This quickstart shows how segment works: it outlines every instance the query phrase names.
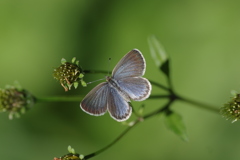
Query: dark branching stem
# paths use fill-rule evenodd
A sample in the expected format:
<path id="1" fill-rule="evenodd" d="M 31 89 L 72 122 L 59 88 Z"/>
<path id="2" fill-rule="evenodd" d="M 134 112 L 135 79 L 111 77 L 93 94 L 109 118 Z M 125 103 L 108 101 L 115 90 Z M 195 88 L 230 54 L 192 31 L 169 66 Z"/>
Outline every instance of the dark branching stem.
<path id="1" fill-rule="evenodd" d="M 169 88 L 168 88 L 161 84 L 157 82 L 150 80 L 149 80 L 151 84 L 159 88 L 164 90 L 169 91 Z"/>
<path id="2" fill-rule="evenodd" d="M 125 135 L 135 126 L 141 121 L 137 120 L 135 121 L 134 121 L 132 125 L 127 128 L 113 141 L 108 145 L 101 149 L 95 152 L 85 156 L 84 159 L 85 160 L 89 159 L 97 155 L 106 150 L 116 143 L 117 142 Z"/>
<path id="3" fill-rule="evenodd" d="M 125 135 L 135 126 L 140 122 L 143 120 L 145 120 L 149 118 L 154 116 L 155 115 L 163 112 L 169 109 L 169 108 L 171 104 L 175 100 L 170 100 L 165 106 L 160 109 L 157 110 L 142 117 L 138 117 L 135 121 L 129 123 L 132 124 L 127 127 L 129 128 L 127 128 L 113 141 L 108 145 L 101 149 L 95 152 L 85 156 L 84 159 L 85 160 L 89 159 L 97 155 L 106 150 L 116 143 L 117 142 Z"/>
<path id="4" fill-rule="evenodd" d="M 144 120 L 149 118 L 159 113 L 163 112 L 168 109 L 171 104 L 175 99 L 170 99 L 170 101 L 162 108 L 146 115 L 142 117 L 139 117 L 134 121 L 129 124 L 132 124 L 127 127 L 129 128 L 127 128 L 113 141 L 109 144 L 103 148 L 95 152 L 85 156 L 84 159 L 85 160 L 89 159 L 103 152 L 109 148 L 116 143 L 125 135 L 135 126 L 141 121 L 142 121 L 143 118 Z M 161 98 L 170 97 L 166 95 L 164 96 L 159 95 L 157 96 L 152 96 L 152 98 Z"/>
<path id="5" fill-rule="evenodd" d="M 178 99 L 184 102 L 186 102 L 193 105 L 198 107 L 202 109 L 202 108 L 216 113 L 219 113 L 219 108 L 218 108 L 214 106 L 203 103 L 197 101 L 182 97 L 178 97 Z"/>
<path id="6" fill-rule="evenodd" d="M 145 120 L 158 114 L 166 112 L 166 113 L 170 111 L 170 109 L 169 111 L 171 105 L 174 101 L 179 100 L 192 104 L 197 106 L 201 106 L 202 108 L 210 110 L 215 112 L 219 110 L 214 107 L 196 101 L 181 97 L 174 92 L 173 90 L 166 87 L 158 83 L 151 81 L 152 84 L 158 87 L 169 91 L 169 95 L 152 95 L 148 98 L 151 99 L 156 99 L 167 98 L 170 100 L 164 106 L 159 109 L 148 114 L 142 117 L 138 117 L 135 121 L 131 122 L 129 126 L 113 141 L 108 145 L 101 149 L 84 157 L 85 160 L 89 159 L 103 152 L 112 146 L 116 143 L 123 137 L 135 126 L 140 122 L 143 120 Z"/>
<path id="7" fill-rule="evenodd" d="M 162 107 L 161 107 L 155 111 L 141 117 L 142 116 L 137 115 L 138 118 L 134 121 L 129 123 L 128 127 L 114 140 L 109 144 L 101 149 L 93 153 L 89 154 L 84 157 L 84 160 L 86 160 L 92 158 L 108 149 L 116 143 L 123 137 L 135 126 L 140 122 L 156 115 L 164 112 L 166 113 L 171 112 L 170 109 L 171 104 L 175 101 L 178 100 L 180 100 L 197 106 L 202 108 L 207 109 L 211 111 L 218 112 L 218 109 L 215 107 L 211 106 L 192 100 L 185 98 L 182 97 L 176 94 L 173 89 L 170 76 L 167 77 L 168 81 L 168 84 L 169 88 L 157 82 L 156 82 L 149 80 L 151 84 L 155 86 L 168 92 L 168 94 L 164 95 L 152 95 L 148 98 L 151 99 L 158 99 L 167 98 L 170 100 Z M 51 98 L 46 98 L 38 99 L 38 102 L 44 102 L 49 101 L 47 102 L 54 101 L 60 101 L 58 100 L 67 101 L 80 101 L 78 100 L 83 98 L 81 97 L 76 97 L 71 99 L 71 97 L 69 100 L 69 97 L 63 98 L 64 99 L 57 97 L 53 97 Z M 109 74 L 107 71 L 99 70 L 98 71 L 94 70 L 86 70 L 83 72 L 88 73 L 94 73 Z"/>
<path id="8" fill-rule="evenodd" d="M 165 106 L 159 109 L 148 114 L 144 116 L 143 117 L 144 121 L 145 120 L 151 117 L 160 113 L 162 113 L 168 110 L 169 110 L 169 108 L 174 101 L 175 100 L 172 101 L 171 99 Z"/>
<path id="9" fill-rule="evenodd" d="M 109 74 L 109 72 L 108 71 L 100 70 L 84 70 L 84 73 L 89 73 L 93 74 L 98 73 L 105 74 Z"/>

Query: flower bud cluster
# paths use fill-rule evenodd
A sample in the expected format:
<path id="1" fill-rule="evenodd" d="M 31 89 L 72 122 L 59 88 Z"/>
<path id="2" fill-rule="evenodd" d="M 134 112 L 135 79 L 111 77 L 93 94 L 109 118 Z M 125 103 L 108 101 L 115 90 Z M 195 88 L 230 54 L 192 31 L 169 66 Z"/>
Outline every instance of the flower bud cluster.
<path id="1" fill-rule="evenodd" d="M 232 122 L 232 123 L 240 119 L 240 94 L 236 94 L 230 101 L 223 105 L 225 106 L 220 109 L 220 113 L 228 120 L 231 120 Z"/>
<path id="2" fill-rule="evenodd" d="M 12 116 L 19 117 L 21 113 L 22 114 L 25 113 L 26 110 L 32 107 L 35 102 L 35 97 L 27 91 L 19 87 L 11 86 L 7 86 L 6 89 L 0 89 L 0 111 L 3 112 L 9 112 L 9 119 L 11 119 L 14 117 Z"/>
<path id="3" fill-rule="evenodd" d="M 61 60 L 61 64 L 62 63 L 59 67 L 54 69 L 53 76 L 56 80 L 60 82 L 60 83 L 64 89 L 66 91 L 70 90 L 73 85 L 75 89 L 78 87 L 80 81 L 80 84 L 81 82 L 82 86 L 86 86 L 86 84 L 83 80 L 83 76 L 84 76 L 83 72 L 80 66 L 79 65 L 79 61 L 76 61 L 76 58 L 74 58 L 73 57 L 72 62 L 68 62 L 64 59 Z"/>

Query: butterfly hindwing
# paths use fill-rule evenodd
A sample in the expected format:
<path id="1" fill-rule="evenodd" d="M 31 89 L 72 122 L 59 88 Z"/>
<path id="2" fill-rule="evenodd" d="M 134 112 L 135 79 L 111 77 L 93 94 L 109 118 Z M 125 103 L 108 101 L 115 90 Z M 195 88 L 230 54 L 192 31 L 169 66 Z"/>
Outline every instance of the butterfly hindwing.
<path id="1" fill-rule="evenodd" d="M 110 93 L 108 99 L 108 110 L 112 118 L 113 118 L 118 121 L 122 121 L 127 120 L 130 116 L 132 112 L 132 109 L 129 104 L 119 93 L 116 89 L 111 87 L 110 89 Z"/>
<path id="2" fill-rule="evenodd" d="M 129 97 L 133 100 L 137 101 L 141 101 L 147 99 L 149 97 L 151 90 L 151 85 L 149 81 L 145 78 L 141 77 L 127 77 L 129 78 L 124 78 L 116 81 L 118 84 L 118 86 L 121 86 L 121 90 L 128 94 Z"/>

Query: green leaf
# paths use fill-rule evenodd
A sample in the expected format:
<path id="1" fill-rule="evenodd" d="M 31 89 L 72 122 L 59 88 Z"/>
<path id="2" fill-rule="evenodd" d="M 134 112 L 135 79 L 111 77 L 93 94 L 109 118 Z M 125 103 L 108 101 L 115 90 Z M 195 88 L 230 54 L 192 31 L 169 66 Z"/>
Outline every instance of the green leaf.
<path id="1" fill-rule="evenodd" d="M 230 92 L 232 96 L 235 96 L 239 93 L 235 90 L 231 90 Z"/>
<path id="2" fill-rule="evenodd" d="M 87 83 L 81 79 L 80 82 L 81 80 L 81 85 L 84 87 L 88 86 L 87 85 Z"/>
<path id="3" fill-rule="evenodd" d="M 168 58 L 168 57 L 164 49 L 164 48 L 160 42 L 157 38 L 156 36 L 152 35 L 153 36 L 149 36 L 148 41 L 150 49 L 150 52 L 152 57 L 155 62 L 155 63 L 158 67 L 162 65 Z"/>
<path id="4" fill-rule="evenodd" d="M 65 64 L 66 63 L 66 59 L 62 58 L 61 60 L 61 64 Z"/>
<path id="5" fill-rule="evenodd" d="M 153 35 L 148 38 L 148 41 L 151 55 L 157 67 L 168 77 L 169 77 L 169 71 L 170 73 L 169 66 L 169 60 L 168 56 L 165 51 L 164 48 L 160 42 L 157 38 L 157 37 Z"/>
<path id="6" fill-rule="evenodd" d="M 72 59 L 72 63 L 74 63 L 76 59 L 76 57 L 73 57 Z"/>
<path id="7" fill-rule="evenodd" d="M 78 66 L 79 66 L 79 61 L 77 60 L 75 64 Z"/>
<path id="8" fill-rule="evenodd" d="M 24 107 L 23 106 L 20 110 L 20 113 L 23 114 L 26 112 L 26 108 Z"/>
<path id="9" fill-rule="evenodd" d="M 74 148 L 72 148 L 69 144 L 68 149 L 69 153 L 75 154 L 75 152 Z"/>
<path id="10" fill-rule="evenodd" d="M 84 76 L 84 74 L 80 73 L 79 76 L 79 78 L 83 78 Z"/>
<path id="11" fill-rule="evenodd" d="M 67 82 L 67 86 L 69 90 L 71 90 L 72 84 L 68 84 Z"/>
<path id="12" fill-rule="evenodd" d="M 169 65 L 170 61 L 169 63 L 169 59 L 167 60 L 160 66 L 160 70 L 168 77 L 170 76 L 170 72 Z"/>
<path id="13" fill-rule="evenodd" d="M 73 84 L 75 89 L 77 89 L 77 88 L 79 84 L 79 82 L 74 82 L 74 84 Z"/>
<path id="14" fill-rule="evenodd" d="M 165 124 L 167 127 L 169 129 L 175 133 L 177 135 L 184 141 L 188 141 L 189 140 L 188 137 L 186 130 L 186 128 L 183 122 L 182 117 L 178 114 L 174 112 L 169 112 L 171 113 L 166 113 L 165 118 Z"/>
<path id="15" fill-rule="evenodd" d="M 84 159 L 84 155 L 80 155 L 79 158 L 82 160 Z"/>
<path id="16" fill-rule="evenodd" d="M 18 81 L 14 81 L 14 85 L 12 86 L 14 86 L 20 91 L 22 91 L 23 90 L 19 82 Z"/>

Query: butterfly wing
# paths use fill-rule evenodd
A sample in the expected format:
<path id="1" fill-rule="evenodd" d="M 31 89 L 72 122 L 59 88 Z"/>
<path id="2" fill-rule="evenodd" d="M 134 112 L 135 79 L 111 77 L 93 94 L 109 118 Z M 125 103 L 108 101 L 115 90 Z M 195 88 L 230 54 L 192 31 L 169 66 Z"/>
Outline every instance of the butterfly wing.
<path id="1" fill-rule="evenodd" d="M 135 49 L 125 55 L 117 64 L 113 70 L 112 75 L 113 78 L 115 79 L 119 79 L 129 77 L 136 77 L 144 75 L 146 66 L 145 60 L 142 54 L 139 50 Z"/>
<path id="2" fill-rule="evenodd" d="M 143 76 L 145 72 L 146 67 L 146 63 L 144 58 L 142 54 L 139 50 L 135 49 L 128 53 L 120 60 L 116 66 L 113 71 L 112 77 L 116 82 L 121 90 L 128 94 L 131 99 L 136 101 L 140 101 L 144 100 L 149 97 L 152 88 L 150 82 L 145 78 L 140 77 Z"/>
<path id="3" fill-rule="evenodd" d="M 138 101 L 142 101 L 148 98 L 151 92 L 151 88 L 152 88 L 150 83 L 146 78 L 140 77 L 126 77 L 128 78 L 119 79 L 121 80 L 116 80 L 116 81 L 121 88 L 121 90 L 128 94 L 129 97 L 133 100 Z"/>
<path id="4" fill-rule="evenodd" d="M 110 114 L 110 116 L 114 119 L 118 121 L 122 121 L 127 120 L 130 116 L 132 112 L 132 109 L 129 104 L 119 93 L 115 88 L 110 87 L 110 93 L 108 99 L 108 110 Z"/>
<path id="5" fill-rule="evenodd" d="M 107 110 L 107 100 L 110 90 L 110 89 L 107 82 L 103 82 L 98 85 L 89 92 L 82 101 L 80 105 L 80 106 L 82 109 L 82 110 L 91 115 L 99 116 L 104 114 Z"/>
<path id="6" fill-rule="evenodd" d="M 141 77 L 145 72 L 146 65 L 145 60 L 143 56 L 139 50 L 135 49 L 125 55 L 118 63 L 115 67 L 112 74 L 112 78 L 116 84 L 112 86 L 106 82 L 100 84 L 91 90 L 86 96 L 81 103 L 80 106 L 83 110 L 89 114 L 98 116 L 102 115 L 106 112 L 107 108 L 111 116 L 114 120 L 121 121 L 127 120 L 130 116 L 132 112 L 132 108 L 130 106 L 128 102 L 128 98 L 123 96 L 122 91 L 128 94 L 130 98 L 134 100 L 139 101 L 146 99 L 150 95 L 151 87 L 150 82 L 146 79 Z"/>

